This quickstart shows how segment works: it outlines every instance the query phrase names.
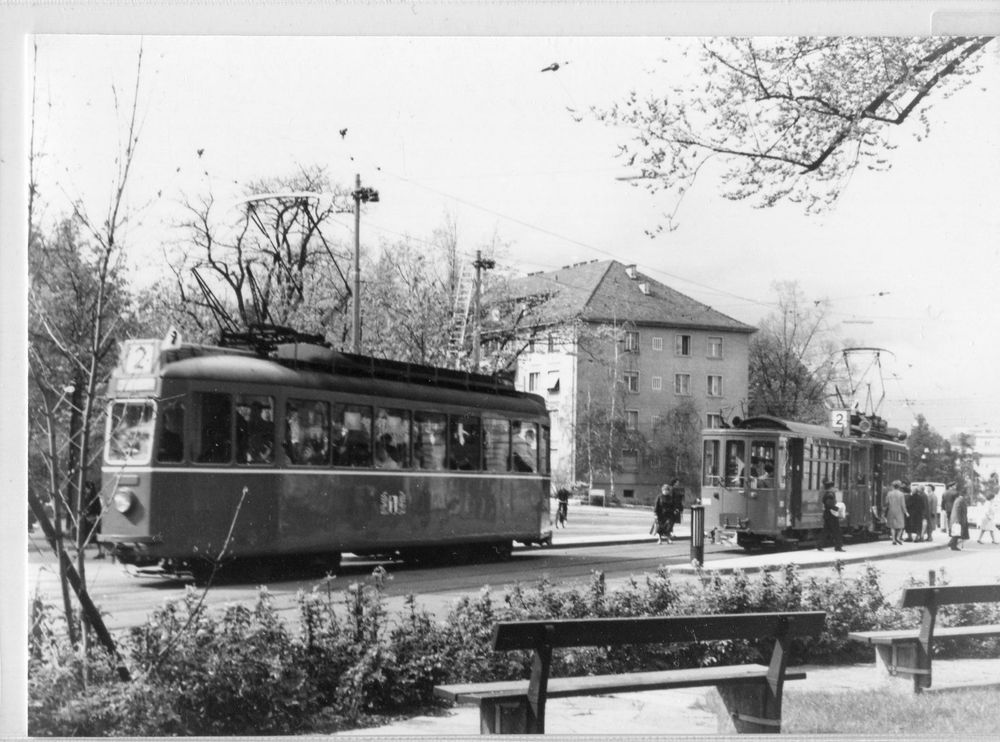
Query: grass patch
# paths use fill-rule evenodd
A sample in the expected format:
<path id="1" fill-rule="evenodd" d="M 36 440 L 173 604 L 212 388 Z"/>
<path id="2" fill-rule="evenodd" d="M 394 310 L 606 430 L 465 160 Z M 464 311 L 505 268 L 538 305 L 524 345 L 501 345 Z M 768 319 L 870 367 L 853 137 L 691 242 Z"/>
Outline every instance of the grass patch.
<path id="1" fill-rule="evenodd" d="M 963 735 L 981 735 L 994 736 L 1000 728 L 1000 689 L 966 689 L 915 694 L 910 691 L 795 691 L 786 687 L 782 711 L 782 734 L 837 734 L 867 736 L 873 735 L 918 734 L 941 738 Z"/>

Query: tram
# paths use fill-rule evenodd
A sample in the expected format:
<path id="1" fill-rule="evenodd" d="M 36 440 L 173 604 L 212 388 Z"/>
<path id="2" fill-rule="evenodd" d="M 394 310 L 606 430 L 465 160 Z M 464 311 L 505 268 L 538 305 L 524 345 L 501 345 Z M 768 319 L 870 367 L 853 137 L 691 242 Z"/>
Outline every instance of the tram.
<path id="1" fill-rule="evenodd" d="M 878 539 L 885 531 L 882 515 L 885 491 L 894 479 L 905 480 L 909 461 L 904 432 L 890 428 L 878 416 L 836 411 L 837 428 L 785 420 L 766 415 L 734 420 L 731 427 L 703 430 L 702 499 L 717 516 L 717 528 L 736 534 L 737 544 L 747 549 L 765 546 L 791 547 L 816 543 L 822 530 L 822 503 L 823 482 L 832 481 L 847 516 L 840 522 L 845 537 L 857 540 Z"/>
<path id="2" fill-rule="evenodd" d="M 515 390 L 511 376 L 476 374 L 336 352 L 315 336 L 273 333 L 263 340 L 245 335 L 224 335 L 218 346 L 170 344 L 157 340 L 127 340 L 108 387 L 108 416 L 102 473 L 103 518 L 100 538 L 125 564 L 198 574 L 230 560 L 311 559 L 335 566 L 344 552 L 428 560 L 443 550 L 468 557 L 508 557 L 514 543 L 549 544 L 550 424 L 543 398 Z"/>

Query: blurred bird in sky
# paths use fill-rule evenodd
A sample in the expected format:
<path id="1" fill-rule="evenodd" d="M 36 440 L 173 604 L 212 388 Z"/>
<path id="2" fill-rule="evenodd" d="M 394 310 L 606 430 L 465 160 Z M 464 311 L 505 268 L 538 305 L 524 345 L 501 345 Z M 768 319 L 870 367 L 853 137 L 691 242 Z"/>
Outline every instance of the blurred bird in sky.
<path id="1" fill-rule="evenodd" d="M 555 62 L 541 70 L 542 72 L 549 71 L 555 71 L 559 70 L 561 66 L 559 62 Z M 564 62 L 563 65 L 568 64 L 568 62 Z"/>
<path id="2" fill-rule="evenodd" d="M 339 133 L 342 138 L 345 138 L 348 131 L 348 129 L 347 128 L 343 128 L 339 130 Z"/>

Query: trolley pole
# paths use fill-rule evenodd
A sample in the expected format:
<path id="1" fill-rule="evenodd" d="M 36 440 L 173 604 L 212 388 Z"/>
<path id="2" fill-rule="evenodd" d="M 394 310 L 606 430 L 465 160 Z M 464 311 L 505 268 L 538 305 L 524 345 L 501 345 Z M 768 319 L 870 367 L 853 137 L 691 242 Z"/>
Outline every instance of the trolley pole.
<path id="1" fill-rule="evenodd" d="M 480 362 L 480 317 L 481 311 L 480 307 L 481 293 L 481 271 L 495 268 L 495 261 L 492 259 L 483 259 L 481 256 L 481 250 L 476 250 L 476 259 L 473 264 L 476 270 L 474 297 L 473 342 L 472 371 L 478 371 Z"/>
<path id="2" fill-rule="evenodd" d="M 370 188 L 362 188 L 360 174 L 356 174 L 356 187 L 352 194 L 354 201 L 354 211 L 355 221 L 354 262 L 352 336 L 352 349 L 354 353 L 361 353 L 361 319 L 360 304 L 361 292 L 360 269 L 360 206 L 362 202 L 379 202 L 379 194 L 377 190 Z"/>
<path id="3" fill-rule="evenodd" d="M 701 567 L 704 563 L 704 527 L 705 509 L 703 505 L 699 504 L 695 504 L 691 506 L 691 541 L 690 554 L 692 562 Z"/>

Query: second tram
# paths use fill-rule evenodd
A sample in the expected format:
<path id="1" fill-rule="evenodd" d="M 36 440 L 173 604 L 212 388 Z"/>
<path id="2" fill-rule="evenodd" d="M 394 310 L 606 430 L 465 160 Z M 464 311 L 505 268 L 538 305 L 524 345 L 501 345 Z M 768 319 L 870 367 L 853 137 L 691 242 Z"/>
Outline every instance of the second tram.
<path id="1" fill-rule="evenodd" d="M 735 534 L 739 545 L 748 549 L 768 545 L 788 547 L 815 543 L 822 530 L 822 494 L 824 481 L 833 481 L 838 499 L 847 511 L 841 523 L 844 536 L 856 540 L 877 538 L 885 531 L 881 516 L 885 493 L 892 480 L 906 478 L 908 460 L 905 433 L 887 427 L 881 418 L 854 414 L 841 432 L 826 427 L 763 416 L 734 421 L 733 427 L 703 430 L 702 498 L 717 517 L 717 522 L 707 524 Z"/>

